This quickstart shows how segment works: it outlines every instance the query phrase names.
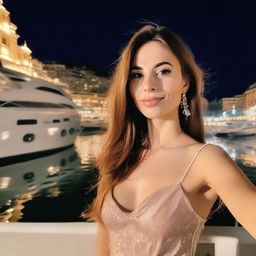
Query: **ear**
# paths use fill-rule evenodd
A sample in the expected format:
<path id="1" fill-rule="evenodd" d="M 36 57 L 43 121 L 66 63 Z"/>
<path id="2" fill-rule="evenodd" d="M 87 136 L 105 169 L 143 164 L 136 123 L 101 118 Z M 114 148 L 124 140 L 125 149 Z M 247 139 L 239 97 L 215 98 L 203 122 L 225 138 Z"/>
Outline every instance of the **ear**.
<path id="1" fill-rule="evenodd" d="M 183 78 L 183 90 L 182 88 L 183 92 L 183 93 L 187 92 L 189 88 L 189 80 L 187 78 Z"/>

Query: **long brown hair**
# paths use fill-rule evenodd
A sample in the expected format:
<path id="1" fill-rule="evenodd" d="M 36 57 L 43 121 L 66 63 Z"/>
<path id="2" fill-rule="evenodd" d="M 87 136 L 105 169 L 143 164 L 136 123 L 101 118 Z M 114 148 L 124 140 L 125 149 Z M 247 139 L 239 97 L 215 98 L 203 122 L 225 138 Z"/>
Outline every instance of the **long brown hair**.
<path id="1" fill-rule="evenodd" d="M 97 221 L 104 225 L 101 214 L 102 204 L 107 193 L 111 191 L 114 186 L 120 182 L 125 180 L 143 159 L 142 150 L 149 150 L 151 145 L 148 134 L 147 118 L 141 114 L 135 105 L 129 91 L 129 78 L 131 63 L 138 49 L 144 44 L 152 40 L 160 40 L 167 44 L 179 61 L 181 66 L 182 74 L 189 81 L 189 88 L 187 92 L 187 101 L 191 115 L 186 122 L 186 120 L 179 107 L 179 119 L 182 130 L 199 142 L 205 143 L 205 134 L 203 118 L 203 112 L 206 106 L 205 104 L 206 100 L 203 95 L 204 91 L 204 81 L 203 72 L 195 62 L 192 52 L 181 39 L 181 38 L 164 26 L 145 25 L 133 35 L 119 57 L 115 70 L 113 74 L 107 96 L 108 119 L 107 130 L 103 137 L 101 151 L 96 159 L 96 165 L 99 171 L 98 180 L 91 188 L 97 188 L 97 195 L 91 205 L 80 215 L 92 221 Z M 216 210 L 224 203 L 220 199 L 221 203 Z"/>

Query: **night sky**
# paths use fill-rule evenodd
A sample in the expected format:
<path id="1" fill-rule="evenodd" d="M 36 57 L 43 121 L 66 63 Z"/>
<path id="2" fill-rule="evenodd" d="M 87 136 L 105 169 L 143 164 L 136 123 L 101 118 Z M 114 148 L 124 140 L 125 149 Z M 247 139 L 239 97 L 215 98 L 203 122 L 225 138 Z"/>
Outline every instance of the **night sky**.
<path id="1" fill-rule="evenodd" d="M 242 93 L 256 80 L 256 1 L 243 0 L 237 1 L 233 0 L 211 1 L 206 0 L 198 1 L 185 1 L 181 0 L 157 1 L 118 1 L 54 0 L 4 0 L 4 5 L 11 14 L 11 21 L 18 26 L 18 32 L 21 36 L 20 43 L 26 40 L 29 48 L 33 51 L 33 57 L 42 60 L 54 60 L 60 62 L 90 63 L 101 66 L 111 71 L 122 47 L 126 44 L 133 32 L 142 26 L 143 20 L 152 21 L 168 27 L 178 34 L 188 44 L 195 56 L 197 62 L 208 74 L 206 89 L 206 96 L 209 101 L 215 98 L 227 97 Z"/>

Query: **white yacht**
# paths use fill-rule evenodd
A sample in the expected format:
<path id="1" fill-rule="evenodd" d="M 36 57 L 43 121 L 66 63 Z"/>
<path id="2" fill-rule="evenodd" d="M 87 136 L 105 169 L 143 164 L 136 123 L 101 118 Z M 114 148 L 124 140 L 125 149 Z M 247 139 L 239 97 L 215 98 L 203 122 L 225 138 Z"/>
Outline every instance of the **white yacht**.
<path id="1" fill-rule="evenodd" d="M 19 161 L 24 161 L 27 157 L 31 156 L 31 158 L 37 157 L 48 152 L 57 152 L 73 145 L 76 135 L 80 130 L 80 117 L 76 107 L 69 96 L 56 84 L 40 79 L 32 77 L 10 70 L 0 67 L 0 146 L 0 166 Z"/>

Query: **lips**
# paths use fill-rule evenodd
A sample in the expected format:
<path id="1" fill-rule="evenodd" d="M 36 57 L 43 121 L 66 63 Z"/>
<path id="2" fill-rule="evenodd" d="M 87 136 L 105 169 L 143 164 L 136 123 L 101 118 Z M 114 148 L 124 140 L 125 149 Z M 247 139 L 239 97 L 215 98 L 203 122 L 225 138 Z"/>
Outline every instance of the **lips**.
<path id="1" fill-rule="evenodd" d="M 165 97 L 152 97 L 148 98 L 145 98 L 140 101 L 147 102 L 151 102 L 156 100 L 160 100 L 164 98 Z"/>
<path id="2" fill-rule="evenodd" d="M 164 97 L 149 97 L 151 98 L 146 98 L 142 99 L 142 104 L 147 107 L 152 107 L 157 105 Z"/>

